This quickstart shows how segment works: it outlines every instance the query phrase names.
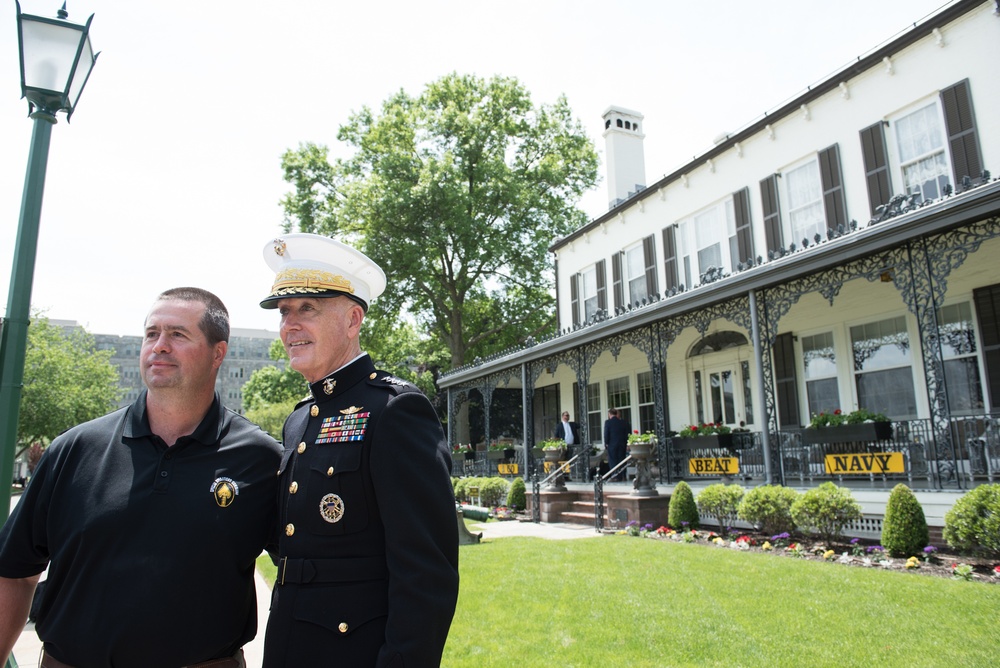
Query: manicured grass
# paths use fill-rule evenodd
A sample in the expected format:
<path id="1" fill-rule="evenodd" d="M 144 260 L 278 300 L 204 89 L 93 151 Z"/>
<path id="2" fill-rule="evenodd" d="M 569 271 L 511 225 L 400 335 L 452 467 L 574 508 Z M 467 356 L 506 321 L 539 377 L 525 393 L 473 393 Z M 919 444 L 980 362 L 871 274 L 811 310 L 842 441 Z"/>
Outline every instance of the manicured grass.
<path id="1" fill-rule="evenodd" d="M 460 547 L 461 594 L 441 665 L 450 668 L 478 668 L 524 666 L 648 667 L 683 666 L 914 666 L 983 667 L 1000 665 L 1000 585 L 949 580 L 917 574 L 868 569 L 713 547 L 623 536 L 604 536 L 590 539 L 555 541 L 532 538 L 508 538 Z M 273 583 L 276 569 L 265 554 L 256 563 L 266 580 Z"/>
<path id="2" fill-rule="evenodd" d="M 446 647 L 444 667 L 577 666 L 985 666 L 1000 665 L 1000 586 L 746 553 L 720 548 L 610 535 L 583 540 L 553 541 L 531 538 L 508 538 L 460 548 L 461 586 L 459 604 Z"/>
<path id="3" fill-rule="evenodd" d="M 277 569 L 276 565 L 273 563 L 269 555 L 265 552 L 258 557 L 256 561 L 256 569 L 262 576 L 269 586 L 273 586 L 276 577 Z"/>

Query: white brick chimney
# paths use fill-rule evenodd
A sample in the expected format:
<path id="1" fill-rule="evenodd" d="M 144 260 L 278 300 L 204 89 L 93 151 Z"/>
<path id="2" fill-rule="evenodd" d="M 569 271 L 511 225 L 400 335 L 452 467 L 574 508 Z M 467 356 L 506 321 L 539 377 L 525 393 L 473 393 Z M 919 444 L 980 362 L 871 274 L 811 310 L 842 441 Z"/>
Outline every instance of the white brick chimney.
<path id="1" fill-rule="evenodd" d="M 641 131 L 643 116 L 638 112 L 616 106 L 610 106 L 603 114 L 607 169 L 609 209 L 633 195 L 646 187 L 644 163 L 643 144 L 644 135 Z"/>

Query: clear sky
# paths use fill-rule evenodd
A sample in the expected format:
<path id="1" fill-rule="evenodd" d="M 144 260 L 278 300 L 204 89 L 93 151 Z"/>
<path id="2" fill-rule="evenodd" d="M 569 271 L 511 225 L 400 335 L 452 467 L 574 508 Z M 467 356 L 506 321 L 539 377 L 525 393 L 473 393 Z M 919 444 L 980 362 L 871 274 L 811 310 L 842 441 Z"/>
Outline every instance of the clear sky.
<path id="1" fill-rule="evenodd" d="M 280 171 L 280 154 L 306 140 L 329 145 L 333 155 L 345 155 L 335 138 L 338 127 L 365 104 L 374 108 L 400 88 L 417 95 L 425 84 L 451 72 L 518 77 L 540 105 L 565 94 L 575 114 L 585 125 L 602 158 L 602 182 L 579 203 L 592 219 L 607 210 L 601 113 L 613 103 L 643 113 L 647 183 L 652 183 L 711 146 L 713 137 L 740 128 L 948 3 L 943 0 L 845 0 L 835 3 L 800 0 L 617 0 L 395 1 L 286 0 L 196 1 L 68 0 L 69 20 L 82 23 L 93 13 L 92 42 L 101 54 L 70 125 L 63 119 L 53 128 L 32 303 L 51 318 L 76 320 L 94 333 L 139 334 L 150 303 L 160 290 L 191 284 L 216 292 L 230 309 L 233 327 L 277 329 L 276 313 L 258 308 L 274 277 L 261 259 L 264 244 L 281 232 L 280 199 L 289 188 Z M 14 0 L 3 0 L 0 16 L 0 300 L 6 305 L 32 123 L 20 94 Z M 23 12 L 53 17 L 63 0 L 21 0 Z"/>

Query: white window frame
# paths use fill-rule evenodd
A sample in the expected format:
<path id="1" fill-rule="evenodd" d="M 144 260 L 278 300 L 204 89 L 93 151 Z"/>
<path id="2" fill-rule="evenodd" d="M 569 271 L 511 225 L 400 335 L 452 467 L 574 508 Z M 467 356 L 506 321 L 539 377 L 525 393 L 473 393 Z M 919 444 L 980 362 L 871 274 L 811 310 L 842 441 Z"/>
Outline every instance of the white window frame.
<path id="1" fill-rule="evenodd" d="M 647 288 L 644 246 L 642 241 L 625 248 L 622 252 L 622 278 L 624 282 L 624 291 L 626 295 L 626 302 L 631 303 L 640 302 L 648 297 Z"/>
<path id="2" fill-rule="evenodd" d="M 598 312 L 598 295 L 597 268 L 596 264 L 588 267 L 580 272 L 580 301 L 582 312 L 581 322 L 590 322 L 592 317 Z"/>
<path id="3" fill-rule="evenodd" d="M 947 302 L 939 308 L 936 315 L 938 326 L 942 327 L 942 312 L 946 309 L 959 307 L 963 304 L 967 306 L 970 324 L 976 350 L 970 353 L 960 354 L 954 354 L 948 346 L 942 345 L 942 357 L 946 367 L 948 362 L 953 360 L 975 358 L 979 382 L 980 406 L 964 409 L 954 406 L 950 407 L 951 412 L 958 415 L 971 414 L 980 414 L 989 410 L 987 406 L 988 398 L 987 378 L 983 354 L 981 334 L 979 330 L 979 321 L 973 300 L 970 295 L 966 298 Z M 944 381 L 947 382 L 947 375 Z"/>
<path id="4" fill-rule="evenodd" d="M 812 245 L 816 234 L 825 235 L 826 229 L 826 219 L 823 198 L 823 188 L 818 158 L 818 154 L 813 154 L 783 170 L 780 185 L 779 199 L 784 204 L 782 213 L 783 231 L 788 235 L 786 239 L 800 247 L 804 238 Z"/>
<path id="5" fill-rule="evenodd" d="M 735 204 L 731 195 L 700 210 L 685 218 L 678 221 L 676 239 L 678 260 L 682 259 L 683 267 L 684 283 L 689 286 L 698 285 L 700 276 L 711 266 L 720 266 L 724 273 L 732 273 L 735 263 L 733 256 L 733 245 L 730 241 L 736 234 Z M 718 246 L 717 257 L 720 264 L 702 265 L 703 253 L 714 246 Z"/>
<path id="6" fill-rule="evenodd" d="M 892 171 L 894 183 L 899 185 L 892 190 L 908 196 L 918 192 L 922 199 L 939 199 L 943 194 L 942 190 L 945 184 L 952 186 L 952 159 L 950 153 L 946 124 L 940 96 L 935 95 L 921 100 L 888 117 L 890 131 L 886 133 L 889 147 L 889 161 Z M 907 145 L 913 136 L 902 142 L 899 135 L 901 124 L 904 128 L 909 124 L 904 121 L 915 121 L 920 114 L 925 114 L 925 119 L 933 122 L 937 126 L 929 130 L 928 145 L 920 148 Z M 928 182 L 927 178 L 934 170 L 930 170 L 925 177 L 917 182 L 907 183 L 907 171 L 928 160 L 939 163 L 936 187 L 927 192 L 922 186 Z M 904 159 L 904 151 L 909 153 Z"/>

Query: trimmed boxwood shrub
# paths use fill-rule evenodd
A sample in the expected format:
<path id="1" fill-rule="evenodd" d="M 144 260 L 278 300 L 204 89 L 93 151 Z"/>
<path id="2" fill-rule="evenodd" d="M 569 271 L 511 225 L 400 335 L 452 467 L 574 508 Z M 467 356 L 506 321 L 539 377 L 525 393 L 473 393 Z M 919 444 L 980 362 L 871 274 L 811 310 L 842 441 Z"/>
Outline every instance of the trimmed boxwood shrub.
<path id="1" fill-rule="evenodd" d="M 675 487 L 669 501 L 668 518 L 669 525 L 676 530 L 681 530 L 685 528 L 697 528 L 699 524 L 699 516 L 693 493 L 689 485 L 683 481 L 679 481 Z"/>
<path id="2" fill-rule="evenodd" d="M 516 510 L 524 510 L 526 507 L 526 486 L 523 478 L 517 477 L 511 483 L 507 494 L 506 505 L 509 509 Z"/>
<path id="3" fill-rule="evenodd" d="M 848 489 L 837 487 L 833 482 L 827 482 L 805 492 L 791 506 L 792 519 L 801 530 L 811 530 L 829 543 L 841 536 L 844 527 L 851 521 L 860 519 L 862 515 L 860 507 Z"/>
<path id="4" fill-rule="evenodd" d="M 995 556 L 1000 555 L 1000 484 L 987 484 L 979 486 L 962 496 L 946 514 L 943 535 L 949 546 L 964 552 Z"/>
<path id="5" fill-rule="evenodd" d="M 727 485 L 719 483 L 707 486 L 697 495 L 696 502 L 699 514 L 709 514 L 715 516 L 719 524 L 719 532 L 723 533 L 735 523 L 740 502 L 744 494 L 744 490 L 739 484 Z"/>
<path id="6" fill-rule="evenodd" d="M 501 477 L 488 477 L 486 478 L 479 478 L 480 483 L 479 488 L 479 494 L 482 505 L 491 508 L 499 506 L 505 503 L 507 496 L 509 484 L 507 480 Z"/>
<path id="7" fill-rule="evenodd" d="M 922 507 L 910 489 L 905 484 L 897 484 L 890 493 L 882 526 L 881 543 L 884 549 L 893 557 L 906 557 L 919 555 L 929 542 L 929 531 Z"/>
<path id="8" fill-rule="evenodd" d="M 739 506 L 738 513 L 739 518 L 750 523 L 759 528 L 763 533 L 771 535 L 793 531 L 796 526 L 791 514 L 791 508 L 798 497 L 798 493 L 793 489 L 778 485 L 763 485 L 750 490 L 745 494 Z"/>

